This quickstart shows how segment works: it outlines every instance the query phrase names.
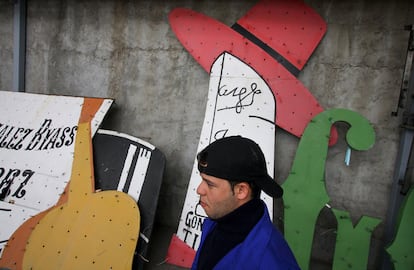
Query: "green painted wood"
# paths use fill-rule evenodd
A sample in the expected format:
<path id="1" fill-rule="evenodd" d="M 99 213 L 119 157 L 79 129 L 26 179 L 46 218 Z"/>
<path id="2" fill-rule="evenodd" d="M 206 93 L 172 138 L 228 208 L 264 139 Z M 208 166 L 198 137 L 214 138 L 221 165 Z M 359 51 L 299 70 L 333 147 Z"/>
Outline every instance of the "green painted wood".
<path id="1" fill-rule="evenodd" d="M 381 221 L 380 219 L 364 216 L 358 221 L 354 228 L 352 221 L 348 212 L 336 209 L 332 209 L 337 219 L 338 223 L 337 234 L 333 264 L 333 269 L 367 269 L 368 258 L 371 236 L 374 229 Z"/>
<path id="2" fill-rule="evenodd" d="M 320 211 L 329 200 L 325 185 L 325 164 L 328 148 L 328 144 L 329 136 L 332 125 L 336 122 L 347 122 L 350 126 L 347 132 L 346 137 L 347 142 L 352 149 L 357 150 L 366 150 L 372 147 L 375 141 L 375 132 L 367 119 L 355 112 L 344 109 L 332 109 L 323 112 L 314 117 L 308 125 L 300 141 L 292 168 L 290 173 L 283 185 L 284 191 L 285 216 L 284 220 L 285 236 L 295 255 L 301 268 L 308 269 L 310 258 L 315 224 Z"/>
<path id="3" fill-rule="evenodd" d="M 387 249 L 387 251 L 390 255 L 395 266 L 395 270 L 399 270 L 414 269 L 414 243 L 413 245 L 414 237 L 414 192 L 412 188 L 407 196 L 406 200 L 401 208 L 399 221 L 398 226 L 398 230 L 395 238 L 391 245 Z"/>

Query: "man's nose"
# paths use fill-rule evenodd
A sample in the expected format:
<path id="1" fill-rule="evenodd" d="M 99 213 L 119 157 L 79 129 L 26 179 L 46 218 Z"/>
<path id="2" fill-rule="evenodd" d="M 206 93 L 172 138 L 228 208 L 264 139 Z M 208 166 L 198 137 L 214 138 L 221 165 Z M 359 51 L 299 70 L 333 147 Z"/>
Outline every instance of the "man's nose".
<path id="1" fill-rule="evenodd" d="M 196 190 L 197 194 L 199 195 L 203 195 L 205 194 L 204 181 L 201 181 L 201 182 L 198 186 Z"/>

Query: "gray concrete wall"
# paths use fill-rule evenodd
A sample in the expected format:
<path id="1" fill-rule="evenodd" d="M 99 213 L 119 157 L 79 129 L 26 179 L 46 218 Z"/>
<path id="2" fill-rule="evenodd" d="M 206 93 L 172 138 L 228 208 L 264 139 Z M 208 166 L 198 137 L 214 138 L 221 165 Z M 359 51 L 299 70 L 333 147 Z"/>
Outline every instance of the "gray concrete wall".
<path id="1" fill-rule="evenodd" d="M 188 7 L 206 14 L 230 26 L 253 5 L 256 1 L 239 0 L 221 1 L 217 0 L 155 1 L 50 1 L 30 0 L 27 6 L 27 53 L 26 92 L 66 95 L 76 95 L 115 98 L 116 104 L 105 121 L 103 127 L 139 137 L 155 145 L 166 155 L 167 165 L 157 213 L 157 222 L 170 227 L 177 227 L 203 120 L 208 87 L 209 77 L 177 40 L 168 23 L 168 12 L 175 7 Z M 384 1 L 352 0 L 348 1 L 328 0 L 307 0 L 309 4 L 329 23 L 326 35 L 301 73 L 299 78 L 325 108 L 347 108 L 363 114 L 373 125 L 376 132 L 377 140 L 373 148 L 365 152 L 353 152 L 350 167 L 344 165 L 346 145 L 343 139 L 346 127 L 339 125 L 340 141 L 329 150 L 326 166 L 327 189 L 333 206 L 350 212 L 355 221 L 362 215 L 385 219 L 398 146 L 400 118 L 391 116 L 397 105 L 408 41 L 408 31 L 404 31 L 404 25 L 414 23 L 414 5 L 411 0 Z M 12 90 L 13 12 L 13 1 L 0 0 L 0 90 Z M 276 173 L 280 182 L 287 178 L 299 140 L 278 128 L 276 139 Z M 319 223 L 322 228 L 331 226 L 328 215 Z M 373 237 L 381 243 L 382 229 L 381 225 Z M 318 255 L 322 260 L 330 255 L 321 248 Z M 377 256 L 370 257 L 370 265 L 375 268 Z"/>

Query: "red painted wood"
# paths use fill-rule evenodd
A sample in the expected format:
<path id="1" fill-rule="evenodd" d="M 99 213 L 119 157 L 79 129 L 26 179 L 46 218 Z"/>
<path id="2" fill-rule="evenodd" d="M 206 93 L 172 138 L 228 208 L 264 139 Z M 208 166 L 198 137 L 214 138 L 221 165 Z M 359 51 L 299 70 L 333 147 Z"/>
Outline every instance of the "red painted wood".
<path id="1" fill-rule="evenodd" d="M 261 0 L 254 6 L 241 18 L 236 22 L 242 26 L 280 54 L 292 64 L 296 67 L 301 70 L 324 35 L 327 27 L 325 21 L 311 8 L 299 0 Z"/>
<path id="2" fill-rule="evenodd" d="M 171 239 L 171 240 L 167 254 L 166 262 L 170 264 L 180 266 L 180 267 L 191 268 L 193 260 L 194 260 L 196 251 L 190 247 L 184 242 L 174 234 Z"/>
<path id="3" fill-rule="evenodd" d="M 177 37 L 183 45 L 199 64 L 209 73 L 212 64 L 215 60 L 222 52 L 226 51 L 238 57 L 252 68 L 263 77 L 273 91 L 276 101 L 276 125 L 296 136 L 300 137 L 308 123 L 314 116 L 323 111 L 323 109 L 314 97 L 302 83 L 266 52 L 229 27 L 205 15 L 189 9 L 181 8 L 176 8 L 169 15 L 169 19 L 171 27 Z M 335 143 L 337 139 L 337 134 L 334 129 L 331 135 L 331 144 Z"/>

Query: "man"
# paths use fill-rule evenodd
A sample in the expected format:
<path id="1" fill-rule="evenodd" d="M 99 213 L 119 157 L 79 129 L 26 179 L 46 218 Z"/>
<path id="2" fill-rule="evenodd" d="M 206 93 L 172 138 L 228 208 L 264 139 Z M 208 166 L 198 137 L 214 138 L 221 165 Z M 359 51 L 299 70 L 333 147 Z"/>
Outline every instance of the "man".
<path id="1" fill-rule="evenodd" d="M 251 270 L 258 269 L 300 269 L 288 245 L 279 231 L 275 228 L 270 219 L 267 207 L 260 197 L 261 190 L 273 197 L 277 198 L 282 196 L 283 190 L 267 173 L 265 157 L 259 146 L 251 140 L 240 136 L 232 136 L 217 140 L 209 145 L 197 155 L 198 167 L 202 180 L 196 191 L 200 196 L 200 203 L 207 215 L 203 225 L 201 241 L 192 268 L 200 270 L 209 269 L 247 269 Z"/>

